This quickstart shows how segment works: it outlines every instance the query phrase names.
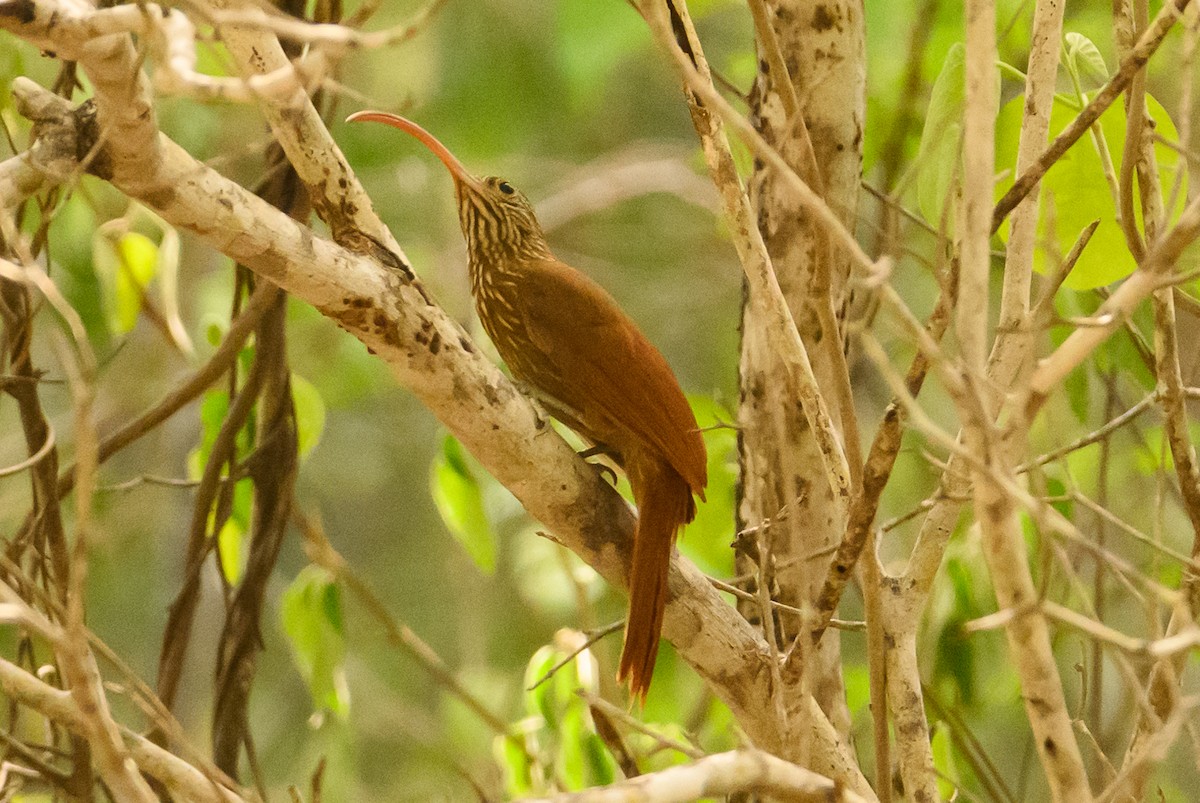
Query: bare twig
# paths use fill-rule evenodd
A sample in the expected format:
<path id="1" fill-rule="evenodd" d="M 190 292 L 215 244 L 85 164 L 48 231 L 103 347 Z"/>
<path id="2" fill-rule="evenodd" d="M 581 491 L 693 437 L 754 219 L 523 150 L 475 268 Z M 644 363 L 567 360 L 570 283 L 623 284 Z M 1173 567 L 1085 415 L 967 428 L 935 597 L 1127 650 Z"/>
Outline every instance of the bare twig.
<path id="1" fill-rule="evenodd" d="M 300 515 L 297 519 L 304 535 L 306 553 L 315 564 L 322 567 L 350 589 L 370 613 L 384 628 L 390 642 L 401 649 L 431 675 L 437 683 L 458 699 L 496 733 L 502 736 L 521 752 L 528 755 L 528 748 L 521 736 L 507 724 L 459 680 L 430 646 L 405 625 L 396 621 L 385 605 L 365 582 L 361 580 L 327 539 L 318 522 L 310 517 Z"/>
<path id="2" fill-rule="evenodd" d="M 559 661 L 552 666 L 539 678 L 532 684 L 527 687 L 527 691 L 533 691 L 552 678 L 559 671 L 573 661 L 582 653 L 599 641 L 608 636 L 621 630 L 625 625 L 625 620 L 621 619 L 587 634 L 586 638 L 573 648 Z"/>
<path id="3" fill-rule="evenodd" d="M 137 768 L 159 781 L 177 798 L 201 802 L 236 803 L 244 799 L 228 789 L 214 784 L 193 766 L 139 735 L 125 730 L 123 734 L 130 755 Z M 0 658 L 0 687 L 8 698 L 26 705 L 52 720 L 81 735 L 86 733 L 89 727 L 87 719 L 70 695 L 45 683 L 6 660 Z M 149 800 L 158 799 L 150 795 Z"/>
<path id="4" fill-rule="evenodd" d="M 1037 457 L 1017 467 L 1017 471 L 1022 473 L 1057 460 L 1069 454 L 1105 439 L 1113 432 L 1134 420 L 1150 407 L 1157 399 L 1157 393 L 1145 397 L 1132 407 L 1109 421 L 1101 427 L 1065 445 Z"/>
<path id="5" fill-rule="evenodd" d="M 243 345 L 276 295 L 276 288 L 268 282 L 261 282 L 250 297 L 241 313 L 231 324 L 221 343 L 206 363 L 182 381 L 159 402 L 100 441 L 97 460 L 102 463 L 114 454 L 140 438 L 179 411 L 225 374 L 234 363 Z M 58 481 L 59 494 L 64 497 L 75 485 L 75 465 L 69 465 L 62 473 Z"/>
<path id="6" fill-rule="evenodd" d="M 1159 47 L 1169 31 L 1191 0 L 1172 0 L 1165 4 L 1129 54 L 1122 62 L 1118 70 L 1093 99 L 1026 171 L 1022 173 L 1001 199 L 997 202 L 993 211 L 991 232 L 997 231 L 1004 219 L 1034 187 L 1045 173 L 1091 126 L 1110 105 L 1116 100 Z"/>

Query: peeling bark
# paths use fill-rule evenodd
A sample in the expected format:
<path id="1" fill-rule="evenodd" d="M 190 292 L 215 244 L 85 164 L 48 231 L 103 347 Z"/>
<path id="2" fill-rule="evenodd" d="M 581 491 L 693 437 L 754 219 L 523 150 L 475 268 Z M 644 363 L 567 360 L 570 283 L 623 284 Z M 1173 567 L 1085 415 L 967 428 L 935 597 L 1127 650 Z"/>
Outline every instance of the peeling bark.
<path id="1" fill-rule="evenodd" d="M 770 20 L 788 76 L 772 75 L 767 57 L 760 58 L 760 71 L 751 96 L 752 120 L 765 139 L 777 148 L 810 186 L 823 188 L 826 202 L 849 228 L 854 224 L 861 171 L 861 148 L 865 109 L 865 66 L 862 3 L 786 0 L 775 4 Z M 739 529 L 771 521 L 767 539 L 781 602 L 803 609 L 811 605 L 824 577 L 828 549 L 839 541 L 845 529 L 845 503 L 823 482 L 813 482 L 812 467 L 822 460 L 798 400 L 779 397 L 781 367 L 771 332 L 747 297 L 743 309 L 740 373 L 739 448 L 742 476 L 738 509 Z M 826 400 L 837 400 L 841 366 L 820 357 L 831 344 L 841 350 L 841 335 L 822 328 L 820 304 L 842 309 L 850 261 L 832 250 L 779 175 L 757 162 L 750 188 L 760 230 L 804 344 L 813 356 L 813 371 Z M 844 703 L 838 636 L 828 631 L 817 645 L 808 686 L 843 735 L 849 730 L 849 715 Z M 789 644 L 803 627 L 797 616 L 783 617 L 782 644 Z M 799 99 L 799 120 L 787 117 L 788 92 Z M 750 571 L 753 565 L 743 554 L 739 560 L 739 573 Z"/>

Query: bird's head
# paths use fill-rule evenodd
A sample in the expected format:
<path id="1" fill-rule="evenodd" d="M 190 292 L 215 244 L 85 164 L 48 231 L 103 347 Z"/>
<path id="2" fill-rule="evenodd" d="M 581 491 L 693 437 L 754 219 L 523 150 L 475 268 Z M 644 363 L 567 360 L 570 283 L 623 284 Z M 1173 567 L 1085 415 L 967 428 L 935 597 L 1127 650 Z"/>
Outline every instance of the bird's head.
<path id="1" fill-rule="evenodd" d="M 369 121 L 385 123 L 411 135 L 433 152 L 449 171 L 454 182 L 461 226 L 472 260 L 487 263 L 510 257 L 543 257 L 550 255 L 541 227 L 527 198 L 504 179 L 494 176 L 478 178 L 470 174 L 454 154 L 425 129 L 410 120 L 390 113 L 377 111 L 361 111 L 348 116 L 348 122 Z"/>

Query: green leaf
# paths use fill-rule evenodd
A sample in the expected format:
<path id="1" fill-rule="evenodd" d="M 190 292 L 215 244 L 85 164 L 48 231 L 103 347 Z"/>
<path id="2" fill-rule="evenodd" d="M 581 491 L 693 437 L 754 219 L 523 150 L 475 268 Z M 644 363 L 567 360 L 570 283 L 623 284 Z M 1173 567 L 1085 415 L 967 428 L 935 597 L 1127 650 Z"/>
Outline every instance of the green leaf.
<path id="1" fill-rule="evenodd" d="M 219 551 L 222 569 L 228 582 L 232 585 L 237 585 L 241 581 L 248 557 L 249 544 L 245 536 L 250 530 L 253 500 L 253 482 L 247 478 L 237 482 L 234 487 L 232 504 L 229 517 L 222 526 L 217 535 L 217 547 Z"/>
<path id="2" fill-rule="evenodd" d="M 126 334 L 134 328 L 141 310 L 146 289 L 158 271 L 158 246 L 146 236 L 136 232 L 126 232 L 114 237 L 113 232 L 102 228 L 93 236 L 93 254 L 94 266 L 100 282 L 110 331 L 118 335 Z"/>
<path id="3" fill-rule="evenodd" d="M 1068 32 L 1065 36 L 1065 61 L 1067 68 L 1077 79 L 1083 91 L 1087 92 L 1100 88 L 1108 81 L 1108 71 L 1102 55 L 1094 43 L 1084 35 L 1076 32 Z"/>
<path id="4" fill-rule="evenodd" d="M 589 711 L 587 721 L 588 732 L 586 734 L 582 745 L 583 755 L 587 773 L 587 781 L 584 786 L 601 786 L 613 783 L 616 779 L 616 763 L 604 742 L 597 733 Z M 581 699 L 580 704 L 581 711 L 587 710 Z"/>
<path id="5" fill-rule="evenodd" d="M 953 230 L 954 215 L 953 207 L 947 209 L 947 204 L 952 204 L 953 184 L 961 159 L 962 116 L 965 103 L 965 46 L 956 42 L 947 53 L 941 70 L 934 83 L 918 150 L 916 182 L 919 208 L 927 221 L 937 229 L 945 216 L 948 232 Z"/>
<path id="6" fill-rule="evenodd" d="M 201 435 L 200 443 L 188 456 L 188 477 L 193 480 L 199 479 L 208 460 L 214 443 L 228 411 L 229 399 L 227 391 L 221 390 L 209 390 L 203 395 L 200 407 Z"/>
<path id="7" fill-rule="evenodd" d="M 430 477 L 431 495 L 445 525 L 466 550 L 481 571 L 490 574 L 495 570 L 496 551 L 495 538 L 484 510 L 480 485 L 469 465 L 462 447 L 453 436 L 446 435 L 441 453 L 435 457 L 431 467 Z"/>
<path id="8" fill-rule="evenodd" d="M 708 429 L 703 434 L 708 456 L 708 485 L 706 489 L 706 502 L 698 504 L 696 518 L 683 532 L 678 542 L 681 552 L 699 565 L 702 571 L 717 576 L 728 576 L 733 573 L 733 554 L 729 546 L 729 523 L 734 519 L 735 490 L 737 478 L 736 453 L 736 431 L 731 428 Z M 735 414 L 721 408 L 710 396 L 689 395 L 688 399 L 701 427 L 708 427 L 720 421 L 730 422 Z"/>
<path id="9" fill-rule="evenodd" d="M 869 713 L 870 697 L 870 684 L 868 668 L 863 664 L 846 665 L 843 674 L 844 680 L 846 704 L 853 717 L 862 713 Z"/>
<path id="10" fill-rule="evenodd" d="M 939 795 L 944 800 L 954 799 L 957 786 L 952 779 L 956 779 L 953 744 L 948 735 L 949 729 L 944 722 L 934 722 L 933 734 L 931 740 L 931 751 L 935 769 L 937 770 Z"/>
<path id="11" fill-rule="evenodd" d="M 499 734 L 493 741 L 493 753 L 503 773 L 505 790 L 510 798 L 523 797 L 535 792 L 533 780 L 534 767 L 527 753 L 511 740 Z"/>
<path id="12" fill-rule="evenodd" d="M 527 665 L 523 681 L 526 688 L 525 710 L 531 715 L 524 720 L 528 723 L 537 722 L 536 731 L 546 749 L 542 752 L 555 768 L 554 776 L 562 781 L 568 789 L 578 789 L 610 783 L 615 778 L 616 766 L 596 731 L 587 703 L 578 693 L 581 689 L 595 693 L 599 692 L 598 664 L 590 650 L 582 650 L 546 680 L 547 672 L 567 658 L 569 648 L 583 644 L 584 634 L 572 631 L 562 631 L 555 638 L 555 643 L 538 648 Z M 513 772 L 525 765 L 516 763 Z"/>
<path id="13" fill-rule="evenodd" d="M 295 409 L 299 456 L 304 460 L 320 441 L 325 425 L 326 419 L 326 409 L 324 401 L 316 386 L 294 372 L 291 377 L 291 388 Z"/>
<path id="14" fill-rule="evenodd" d="M 562 714 L 559 732 L 558 774 L 565 782 L 568 789 L 581 790 L 590 787 L 609 784 L 615 779 L 616 765 L 596 731 L 590 713 L 584 700 L 574 695 Z"/>
<path id="15" fill-rule="evenodd" d="M 1051 167 L 1042 180 L 1042 200 L 1039 213 L 1038 242 L 1053 242 L 1059 255 L 1066 255 L 1085 226 L 1096 220 L 1100 222 L 1089 244 L 1063 286 L 1073 289 L 1088 289 L 1110 284 L 1128 276 L 1136 266 L 1117 220 L 1117 208 L 1093 137 L 1085 134 Z M 996 153 L 998 170 L 1008 171 L 1005 179 L 997 184 L 997 199 L 1012 185 L 1024 98 L 1020 95 L 1002 108 L 997 120 Z M 1115 171 L 1119 170 L 1125 138 L 1125 112 L 1122 104 L 1116 103 L 1100 116 L 1099 123 Z M 1169 141 L 1177 140 L 1177 131 L 1166 110 L 1148 94 L 1145 100 L 1157 134 Z M 1161 186 L 1171 187 L 1179 157 L 1175 151 L 1157 142 L 1154 146 Z M 1062 98 L 1056 98 L 1051 115 L 1051 136 L 1058 135 L 1074 118 L 1078 111 Z M 1055 262 L 1048 258 L 1045 249 L 1037 249 L 1034 261 L 1035 270 L 1044 274 L 1052 271 Z M 1178 217 L 1187 194 L 1186 185 L 1170 217 Z M 999 233 L 1001 238 L 1007 240 L 1009 225 L 1007 220 Z M 1142 230 L 1139 204 L 1135 204 L 1138 230 Z"/>
<path id="16" fill-rule="evenodd" d="M 333 576 L 320 567 L 310 565 L 303 569 L 283 594 L 281 608 L 281 623 L 291 649 L 295 665 L 308 687 L 315 707 L 320 710 L 332 712 L 342 720 L 348 715 L 350 697 L 344 674 L 345 632 L 340 589 Z"/>
<path id="17" fill-rule="evenodd" d="M 230 516 L 225 522 L 217 535 L 217 547 L 220 557 L 220 564 L 226 580 L 231 586 L 236 586 L 240 581 L 244 571 L 246 546 L 245 539 L 245 531 L 240 523 L 234 518 Z"/>
<path id="18" fill-rule="evenodd" d="M 621 62 L 640 49 L 648 49 L 651 41 L 647 27 L 637 14 L 617 3 L 596 3 L 592 0 L 569 0 L 557 4 L 558 42 L 562 46 L 555 48 L 561 73 L 567 80 L 571 105 L 578 109 L 595 101 L 609 83 L 613 72 Z"/>
<path id="19" fill-rule="evenodd" d="M 591 732 L 581 706 L 577 705 L 564 711 L 559 727 L 560 750 L 558 763 L 559 773 L 569 790 L 579 790 L 588 785 L 588 767 L 585 755 L 585 743 L 589 736 L 595 736 Z"/>
<path id="20" fill-rule="evenodd" d="M 1090 407 L 1090 366 L 1087 362 L 1070 372 L 1064 381 L 1070 409 L 1080 423 L 1087 423 Z"/>
<path id="21" fill-rule="evenodd" d="M 556 707 L 554 703 L 555 689 L 553 679 L 539 683 L 562 658 L 563 654 L 551 645 L 543 645 L 533 655 L 527 665 L 524 677 L 524 686 L 527 690 L 525 708 L 528 713 L 540 717 L 548 728 L 554 729 L 557 718 Z"/>

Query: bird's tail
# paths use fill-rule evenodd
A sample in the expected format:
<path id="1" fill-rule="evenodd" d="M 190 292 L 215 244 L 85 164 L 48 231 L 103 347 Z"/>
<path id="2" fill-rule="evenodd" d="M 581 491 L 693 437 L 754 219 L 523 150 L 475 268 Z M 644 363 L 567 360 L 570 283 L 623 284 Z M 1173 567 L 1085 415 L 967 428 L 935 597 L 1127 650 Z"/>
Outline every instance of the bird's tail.
<path id="1" fill-rule="evenodd" d="M 631 693 L 644 701 L 653 673 L 667 596 L 668 569 L 676 535 L 681 527 L 692 520 L 696 512 L 690 486 L 670 465 L 658 458 L 627 460 L 626 467 L 638 507 L 638 515 L 629 577 L 630 601 L 624 641 L 617 678 L 619 683 L 628 679 Z"/>

